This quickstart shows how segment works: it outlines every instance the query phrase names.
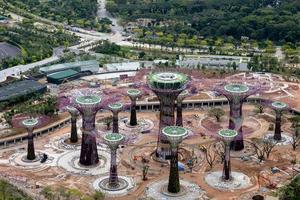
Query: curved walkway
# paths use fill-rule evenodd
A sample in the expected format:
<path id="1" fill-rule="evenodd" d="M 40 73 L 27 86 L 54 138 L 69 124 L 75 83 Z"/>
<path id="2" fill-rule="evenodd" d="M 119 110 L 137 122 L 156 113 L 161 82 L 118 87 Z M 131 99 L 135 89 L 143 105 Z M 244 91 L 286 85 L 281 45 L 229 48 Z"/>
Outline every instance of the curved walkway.
<path id="1" fill-rule="evenodd" d="M 218 99 L 196 100 L 185 100 L 182 105 L 184 109 L 206 108 L 211 107 L 228 105 L 228 101 L 224 98 L 225 99 Z M 50 132 L 62 127 L 65 125 L 70 123 L 70 117 L 66 118 L 68 119 L 64 119 L 45 128 L 40 129 L 34 132 L 34 136 L 38 137 L 37 136 L 49 133 Z M 6 138 L 0 139 L 0 148 L 5 148 L 9 146 L 10 144 L 14 144 L 18 142 L 22 142 L 23 140 L 27 139 L 27 133 L 23 134 Z M 159 111 L 159 102 L 137 102 L 137 111 L 143 112 L 148 111 L 148 112 Z M 262 101 L 262 99 L 258 97 L 251 97 L 247 99 L 246 103 L 258 103 Z M 296 108 L 291 108 L 290 111 L 291 114 L 300 115 L 300 110 L 294 109 Z"/>

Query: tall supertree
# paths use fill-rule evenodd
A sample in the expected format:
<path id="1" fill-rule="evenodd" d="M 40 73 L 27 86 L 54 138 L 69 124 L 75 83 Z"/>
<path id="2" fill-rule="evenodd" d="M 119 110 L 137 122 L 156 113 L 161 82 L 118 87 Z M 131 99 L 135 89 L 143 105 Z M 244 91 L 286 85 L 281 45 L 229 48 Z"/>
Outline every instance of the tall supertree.
<path id="1" fill-rule="evenodd" d="M 189 94 L 188 90 L 185 90 L 179 94 L 177 100 L 177 105 L 176 112 L 177 110 L 176 121 L 176 126 L 183 126 L 182 110 L 182 103 L 183 101 Z"/>
<path id="2" fill-rule="evenodd" d="M 260 88 L 259 89 L 259 85 L 250 85 L 239 83 L 228 83 L 230 84 L 224 83 L 226 84 L 221 84 L 217 86 L 216 86 L 214 90 L 218 93 L 224 95 L 228 100 L 230 108 L 229 127 L 229 129 L 235 130 L 238 132 L 238 136 L 236 137 L 234 141 L 231 142 L 231 149 L 238 151 L 242 150 L 244 147 L 243 135 L 242 126 L 243 121 L 242 112 L 242 107 L 244 102 L 249 96 L 254 94 L 258 92 Z"/>
<path id="3" fill-rule="evenodd" d="M 170 171 L 169 173 L 168 192 L 172 193 L 176 193 L 180 192 L 180 184 L 178 166 L 178 148 L 179 142 L 180 144 L 183 139 L 183 137 L 187 135 L 188 133 L 187 129 L 177 126 L 168 126 L 164 128 L 163 127 L 162 132 L 166 137 L 170 143 L 171 149 Z"/>
<path id="4" fill-rule="evenodd" d="M 30 160 L 35 160 L 36 158 L 34 145 L 34 141 L 33 132 L 34 128 L 38 125 L 39 122 L 38 119 L 34 118 L 30 118 L 22 121 L 22 125 L 27 129 L 28 135 L 27 155 L 27 159 Z"/>
<path id="5" fill-rule="evenodd" d="M 105 135 L 104 138 L 105 143 L 109 146 L 111 153 L 110 173 L 109 176 L 109 182 L 108 184 L 109 188 L 116 188 L 119 186 L 119 182 L 117 170 L 117 149 L 120 143 L 122 143 L 125 137 L 122 135 L 118 133 L 109 133 Z"/>
<path id="6" fill-rule="evenodd" d="M 238 135 L 237 131 L 228 129 L 223 129 L 218 132 L 218 135 L 222 138 L 225 145 L 225 155 L 223 168 L 223 172 L 222 176 L 223 180 L 227 181 L 231 179 L 231 172 L 230 155 L 230 144 L 234 138 Z"/>
<path id="7" fill-rule="evenodd" d="M 141 91 L 137 89 L 130 89 L 127 91 L 127 95 L 130 97 L 131 101 L 131 109 L 130 122 L 130 126 L 136 126 L 137 124 L 136 106 L 136 99 L 140 97 L 141 95 Z"/>
<path id="8" fill-rule="evenodd" d="M 282 138 L 281 133 L 281 119 L 284 111 L 288 110 L 288 105 L 282 102 L 275 101 L 275 102 L 270 103 L 270 107 L 275 111 L 275 129 L 273 139 L 277 141 L 281 141 Z"/>
<path id="9" fill-rule="evenodd" d="M 175 125 L 175 119 L 174 115 L 175 109 L 175 102 L 179 94 L 184 90 L 185 90 L 189 81 L 188 77 L 184 74 L 176 72 L 155 72 L 148 75 L 147 79 L 148 83 L 148 87 L 156 94 L 160 102 L 160 111 L 159 128 L 158 139 L 157 143 L 156 156 L 160 158 L 169 159 L 171 155 L 171 152 L 168 139 L 163 133 L 162 135 L 162 129 L 167 126 L 171 126 Z"/>
<path id="10" fill-rule="evenodd" d="M 84 165 L 85 166 L 91 166 L 96 164 L 100 161 L 99 160 L 97 149 L 96 138 L 95 121 L 95 117 L 97 112 L 101 107 L 101 97 L 97 95 L 93 95 L 91 94 L 89 95 L 79 96 L 75 99 L 74 106 L 80 113 L 82 116 L 82 143 L 81 147 L 80 160 L 79 159 L 80 164 Z"/>
<path id="11" fill-rule="evenodd" d="M 13 116 L 12 121 L 12 123 L 13 127 L 18 128 L 25 128 L 27 131 L 28 135 L 27 137 L 28 141 L 27 148 L 27 152 L 26 159 L 31 161 L 36 160 L 37 157 L 36 157 L 34 145 L 34 137 L 33 133 L 34 129 L 39 128 L 45 125 L 49 122 L 49 118 L 48 116 L 33 114 L 31 112 L 31 115 L 23 114 L 21 114 Z"/>
<path id="12" fill-rule="evenodd" d="M 108 105 L 108 109 L 113 113 L 113 133 L 119 133 L 119 124 L 118 115 L 121 110 L 122 112 L 123 106 L 123 104 L 121 103 L 111 103 Z"/>
<path id="13" fill-rule="evenodd" d="M 72 143 L 76 143 L 78 142 L 77 127 L 77 119 L 79 115 L 79 111 L 75 108 L 71 106 L 67 106 L 66 109 L 70 114 L 71 116 L 71 133 L 70 142 Z"/>

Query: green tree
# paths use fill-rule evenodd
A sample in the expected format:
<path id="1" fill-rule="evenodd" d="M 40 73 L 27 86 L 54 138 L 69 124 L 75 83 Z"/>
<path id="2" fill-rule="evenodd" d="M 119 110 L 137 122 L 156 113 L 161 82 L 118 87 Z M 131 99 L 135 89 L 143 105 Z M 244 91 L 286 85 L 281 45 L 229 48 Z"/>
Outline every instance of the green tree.
<path id="1" fill-rule="evenodd" d="M 255 111 L 254 109 L 255 112 L 260 114 L 264 112 L 264 108 L 262 104 L 258 103 L 256 103 L 255 106 Z"/>
<path id="2" fill-rule="evenodd" d="M 232 65 L 233 70 L 236 71 L 238 66 L 237 66 L 236 62 L 233 62 Z"/>
<path id="3" fill-rule="evenodd" d="M 147 54 L 143 51 L 139 52 L 139 59 L 145 58 L 143 57 Z"/>
<path id="4" fill-rule="evenodd" d="M 300 200 L 300 177 L 299 175 L 295 177 L 290 183 L 279 190 L 279 199 L 282 200 Z"/>
<path id="5" fill-rule="evenodd" d="M 6 181 L 4 180 L 0 180 L 0 199 L 3 200 L 32 200 L 31 198 L 26 195 L 22 191 L 18 190 L 18 188 L 12 185 Z"/>
<path id="6" fill-rule="evenodd" d="M 295 151 L 296 149 L 300 144 L 300 116 L 296 115 L 298 116 L 296 116 L 289 118 L 289 120 L 292 124 L 292 126 L 291 126 L 293 129 L 292 140 L 291 142 L 293 150 Z"/>
<path id="7" fill-rule="evenodd" d="M 225 114 L 225 111 L 223 109 L 214 107 L 212 108 L 208 111 L 208 115 L 212 117 L 215 117 L 218 123 L 219 122 L 220 122 L 221 117 Z"/>
<path id="8" fill-rule="evenodd" d="M 101 191 L 96 191 L 93 195 L 93 197 L 92 195 L 93 200 L 104 200 L 105 198 L 105 197 L 104 193 L 100 192 Z"/>

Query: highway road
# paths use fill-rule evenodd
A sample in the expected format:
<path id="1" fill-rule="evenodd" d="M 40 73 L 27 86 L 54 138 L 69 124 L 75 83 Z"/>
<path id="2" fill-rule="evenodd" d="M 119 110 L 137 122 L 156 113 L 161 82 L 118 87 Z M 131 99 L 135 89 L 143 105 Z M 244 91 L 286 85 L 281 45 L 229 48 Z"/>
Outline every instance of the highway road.
<path id="1" fill-rule="evenodd" d="M 98 0 L 98 15 L 99 19 L 106 17 L 110 19 L 113 24 L 112 29 L 112 33 L 102 33 L 94 31 L 91 31 L 76 27 L 75 29 L 70 30 L 69 28 L 67 29 L 65 25 L 59 22 L 57 22 L 28 13 L 33 17 L 42 23 L 49 24 L 57 26 L 65 27 L 65 30 L 80 37 L 81 39 L 81 43 L 77 45 L 69 47 L 70 51 L 78 52 L 80 49 L 85 51 L 89 51 L 91 46 L 101 40 L 108 40 L 115 43 L 121 43 L 125 39 L 122 35 L 123 27 L 117 24 L 117 19 L 112 17 L 107 11 L 105 7 L 106 0 Z M 19 75 L 19 74 L 27 71 L 35 67 L 50 63 L 58 60 L 63 54 L 63 48 L 56 48 L 54 51 L 53 56 L 49 58 L 33 63 L 25 65 L 20 65 L 7 69 L 0 71 L 0 82 L 5 80 L 7 76 Z M 10 12 L 10 13 L 14 20 L 21 22 L 24 17 L 19 15 L 15 13 Z M 126 45 L 134 45 L 130 43 L 126 43 Z M 81 47 L 88 45 L 88 46 L 82 49 Z M 9 5 L 13 8 L 15 6 Z"/>

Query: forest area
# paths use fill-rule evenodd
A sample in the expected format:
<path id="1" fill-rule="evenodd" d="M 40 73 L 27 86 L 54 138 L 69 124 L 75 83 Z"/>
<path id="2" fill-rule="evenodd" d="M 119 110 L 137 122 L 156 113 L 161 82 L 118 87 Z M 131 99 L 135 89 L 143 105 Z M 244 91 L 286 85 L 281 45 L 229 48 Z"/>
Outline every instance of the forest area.
<path id="1" fill-rule="evenodd" d="M 266 40 L 270 40 L 279 44 L 286 43 L 300 43 L 300 1 L 296 0 L 221 0 L 130 0 L 109 0 L 107 3 L 107 9 L 116 16 L 120 17 L 125 21 L 133 21 L 139 18 L 150 18 L 155 19 L 158 23 L 162 21 L 168 21 L 167 25 L 163 26 L 151 26 L 152 30 L 159 30 L 167 34 L 186 34 L 191 37 L 196 35 L 206 37 L 222 37 L 231 36 L 236 39 L 240 40 L 242 36 L 259 41 Z"/>
<path id="2" fill-rule="evenodd" d="M 32 13 L 37 15 L 51 20 L 65 23 L 71 25 L 76 25 L 81 27 L 92 28 L 99 27 L 100 25 L 96 19 L 97 9 L 97 0 L 53 0 L 49 1 L 31 0 L 6 0 L 6 2 L 14 6 Z"/>
<path id="3" fill-rule="evenodd" d="M 78 42 L 78 38 L 75 36 L 68 33 L 61 29 L 60 30 L 50 31 L 46 29 L 39 29 L 33 26 L 34 21 L 26 19 L 22 23 L 18 23 L 18 25 L 13 27 L 7 26 L 0 26 L 0 42 L 7 42 L 13 44 L 21 49 L 21 56 L 17 57 L 4 59 L 0 61 L 0 70 L 14 66 L 20 64 L 26 64 L 38 61 L 52 56 L 55 47 L 64 46 L 66 47 L 70 45 Z"/>

